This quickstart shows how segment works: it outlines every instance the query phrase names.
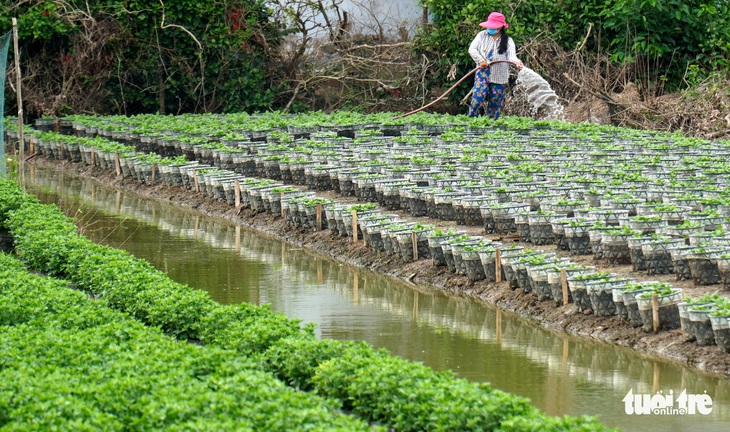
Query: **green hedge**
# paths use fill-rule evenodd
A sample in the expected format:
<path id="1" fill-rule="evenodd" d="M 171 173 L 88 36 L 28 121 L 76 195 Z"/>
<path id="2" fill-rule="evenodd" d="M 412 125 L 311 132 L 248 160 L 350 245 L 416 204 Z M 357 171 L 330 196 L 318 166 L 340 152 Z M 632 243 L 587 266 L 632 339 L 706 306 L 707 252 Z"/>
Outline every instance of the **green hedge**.
<path id="1" fill-rule="evenodd" d="M 18 184 L 9 180 L 0 178 L 0 228 L 4 228 L 10 211 L 17 210 L 22 204 L 30 202 L 37 202 L 37 200 L 34 196 L 26 194 Z"/>
<path id="2" fill-rule="evenodd" d="M 0 430 L 261 430 L 373 430 L 365 422 L 339 413 L 333 403 L 310 393 L 298 392 L 258 369 L 256 363 L 227 350 L 176 342 L 160 332 L 90 299 L 86 294 L 68 289 L 67 281 L 29 274 L 18 260 L 0 253 L 0 415 Z"/>
<path id="3" fill-rule="evenodd" d="M 41 205 L 29 199 L 9 214 L 7 224 L 14 236 L 16 252 L 31 268 L 69 279 L 78 288 L 100 296 L 102 303 L 125 312 L 149 325 L 159 327 L 166 333 L 182 339 L 198 339 L 205 345 L 222 347 L 259 360 L 260 364 L 282 380 L 304 390 L 312 389 L 323 396 L 337 399 L 342 408 L 353 411 L 367 421 L 385 424 L 396 430 L 472 430 L 477 431 L 503 429 L 519 430 L 526 425 L 548 424 L 551 430 L 604 430 L 591 418 L 570 418 L 558 419 L 546 417 L 529 405 L 526 399 L 492 389 L 486 384 L 469 383 L 448 373 L 438 373 L 420 364 L 409 362 L 362 344 L 316 340 L 310 327 L 301 327 L 300 322 L 273 312 L 269 307 L 245 304 L 226 306 L 217 304 L 205 293 L 171 281 L 164 273 L 122 251 L 95 244 L 75 233 L 70 222 L 57 207 Z"/>

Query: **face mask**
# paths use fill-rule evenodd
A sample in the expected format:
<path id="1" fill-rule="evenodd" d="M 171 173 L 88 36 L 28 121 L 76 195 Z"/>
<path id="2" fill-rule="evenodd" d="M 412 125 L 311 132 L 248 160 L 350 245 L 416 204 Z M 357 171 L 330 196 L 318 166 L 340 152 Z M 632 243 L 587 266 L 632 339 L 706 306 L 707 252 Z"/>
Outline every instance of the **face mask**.
<path id="1" fill-rule="evenodd" d="M 496 35 L 499 31 L 499 29 L 487 29 L 487 33 L 490 35 Z"/>

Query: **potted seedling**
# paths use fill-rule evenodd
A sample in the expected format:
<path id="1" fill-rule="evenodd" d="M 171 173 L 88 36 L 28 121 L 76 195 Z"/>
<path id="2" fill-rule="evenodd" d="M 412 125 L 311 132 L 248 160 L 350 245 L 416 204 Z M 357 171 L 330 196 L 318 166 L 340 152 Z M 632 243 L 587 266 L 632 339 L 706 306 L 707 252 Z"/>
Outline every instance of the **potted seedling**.
<path id="1" fill-rule="evenodd" d="M 568 278 L 568 284 L 573 301 L 581 312 L 585 312 L 592 311 L 592 306 L 587 289 L 587 283 L 606 280 L 616 276 L 608 272 L 598 272 L 596 273 L 588 273 L 575 275 Z"/>
<path id="2" fill-rule="evenodd" d="M 715 310 L 711 312 L 709 317 L 716 344 L 723 353 L 730 353 L 730 301 L 728 298 L 722 297 L 715 302 Z"/>
<path id="3" fill-rule="evenodd" d="M 676 329 L 681 327 L 678 305 L 682 299 L 682 289 L 674 288 L 666 282 L 660 282 L 651 284 L 644 284 L 644 287 L 650 290 L 636 295 L 637 307 L 642 320 L 644 331 L 649 332 L 654 329 L 654 315 L 653 311 L 654 295 L 657 295 L 658 313 L 658 330 L 667 330 Z"/>

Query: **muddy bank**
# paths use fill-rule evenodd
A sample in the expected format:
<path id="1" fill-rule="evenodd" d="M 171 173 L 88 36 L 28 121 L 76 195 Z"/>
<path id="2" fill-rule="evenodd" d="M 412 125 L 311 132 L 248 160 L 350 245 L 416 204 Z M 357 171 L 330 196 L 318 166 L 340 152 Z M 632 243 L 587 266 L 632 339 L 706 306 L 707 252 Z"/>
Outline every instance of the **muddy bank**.
<path id="1" fill-rule="evenodd" d="M 693 342 L 686 342 L 681 330 L 663 331 L 655 335 L 621 322 L 616 316 L 602 317 L 580 313 L 573 304 L 557 307 L 554 301 L 538 301 L 535 294 L 510 289 L 507 283 L 496 284 L 483 281 L 471 282 L 467 277 L 454 274 L 445 267 L 436 267 L 429 258 L 407 263 L 397 257 L 376 252 L 362 243 L 354 244 L 348 239 L 332 236 L 328 230 L 316 232 L 294 228 L 281 219 L 268 214 L 255 214 L 246 208 L 238 210 L 222 202 L 216 201 L 184 189 L 159 185 L 155 186 L 140 185 L 137 181 L 113 176 L 108 171 L 80 164 L 48 160 L 37 156 L 29 163 L 63 169 L 68 173 L 96 179 L 104 183 L 165 202 L 244 225 L 299 246 L 305 247 L 336 259 L 418 284 L 432 286 L 452 294 L 476 299 L 514 313 L 546 328 L 602 342 L 631 348 L 646 356 L 659 358 L 690 366 L 709 373 L 730 377 L 730 354 L 721 353 L 717 346 L 700 346 Z M 683 289 L 685 294 L 692 296 L 721 289 L 719 285 L 694 287 L 691 281 L 676 282 L 674 275 L 655 275 L 648 277 L 645 273 L 632 271 L 631 266 L 610 266 L 589 257 L 570 256 L 571 261 L 590 265 L 639 280 L 661 280 Z M 455 223 L 425 218 L 416 218 L 421 222 L 434 224 L 440 227 L 454 227 Z M 531 248 L 554 252 L 561 256 L 569 256 L 567 252 L 557 251 L 555 246 L 538 247 L 530 245 Z M 481 227 L 458 227 L 472 234 L 483 234 Z M 337 200 L 346 201 L 354 200 L 337 196 Z M 402 219 L 414 219 L 403 213 Z"/>

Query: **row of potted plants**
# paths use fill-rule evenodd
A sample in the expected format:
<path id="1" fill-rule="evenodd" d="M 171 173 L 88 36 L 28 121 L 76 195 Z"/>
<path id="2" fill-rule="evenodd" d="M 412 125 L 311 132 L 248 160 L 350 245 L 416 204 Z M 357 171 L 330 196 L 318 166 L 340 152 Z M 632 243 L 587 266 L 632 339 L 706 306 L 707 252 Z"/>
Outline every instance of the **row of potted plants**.
<path id="1" fill-rule="evenodd" d="M 281 118 L 272 115 L 271 124 L 279 124 L 278 129 L 271 129 L 263 139 L 269 142 L 253 141 L 244 128 L 234 122 L 240 117 L 188 117 L 172 120 L 162 117 L 144 116 L 137 118 L 75 118 L 73 122 L 98 123 L 93 133 L 125 140 L 139 146 L 156 143 L 158 150 L 174 150 L 205 163 L 222 168 L 231 167 L 245 175 L 281 176 L 288 183 L 285 173 L 310 171 L 306 180 L 297 181 L 323 189 L 330 187 L 346 194 L 380 197 L 378 189 L 384 189 L 382 201 L 388 200 L 390 206 L 410 209 L 414 213 L 426 211 L 429 216 L 466 219 L 465 213 L 472 212 L 472 222 L 479 223 L 479 217 L 489 219 L 492 209 L 476 213 L 473 195 L 518 203 L 530 202 L 532 209 L 570 213 L 587 204 L 600 205 L 609 209 L 620 207 L 631 213 L 641 211 L 642 202 L 663 200 L 706 205 L 725 206 L 721 191 L 716 186 L 725 168 L 709 164 L 704 155 L 710 143 L 683 139 L 675 136 L 644 137 L 634 134 L 629 136 L 645 142 L 616 144 L 618 131 L 593 133 L 590 144 L 604 150 L 586 164 L 581 147 L 575 140 L 583 131 L 566 131 L 531 130 L 529 134 L 515 132 L 508 127 L 491 128 L 489 136 L 467 133 L 465 127 L 446 129 L 436 137 L 426 136 L 424 128 L 411 128 L 401 137 L 384 137 L 376 121 L 367 122 L 353 132 L 361 136 L 357 139 L 349 139 L 330 130 L 311 133 L 315 138 L 296 140 L 292 135 L 282 131 Z M 516 229 L 509 218 L 502 216 L 499 225 L 493 224 L 490 229 L 508 230 Z M 652 153 L 668 147 L 685 151 L 665 159 Z M 303 115 L 284 119 L 289 123 L 300 121 Z M 387 186 L 395 181 L 409 183 L 395 188 Z M 233 124 L 238 127 L 238 136 L 229 136 Z M 689 192 L 690 186 L 699 187 L 704 185 L 706 190 Z M 397 200 L 393 200 L 393 190 L 400 191 Z M 432 189 L 411 191 L 412 186 Z M 620 165 L 623 170 L 616 170 L 609 163 Z M 527 161 L 539 155 L 542 161 Z M 648 176 L 655 173 L 653 182 Z"/>
<path id="2" fill-rule="evenodd" d="M 330 229 L 333 235 L 354 238 L 354 228 L 358 230 L 357 237 L 377 251 L 398 255 L 406 261 L 431 257 L 435 265 L 444 265 L 454 272 L 465 275 L 471 280 L 497 281 L 497 255 L 499 250 L 502 276 L 513 288 L 535 293 L 540 300 L 553 300 L 562 304 L 563 296 L 561 274 L 565 273 L 569 288 L 569 301 L 574 302 L 580 311 L 592 311 L 597 315 L 616 315 L 621 319 L 649 331 L 654 327 L 650 294 L 655 293 L 659 296 L 659 325 L 662 330 L 680 327 L 678 304 L 681 299 L 681 290 L 674 290 L 666 283 L 636 283 L 628 279 L 617 278 L 609 273 L 593 273 L 589 267 L 578 266 L 565 259 L 557 259 L 554 254 L 546 254 L 520 247 L 507 247 L 480 237 L 469 236 L 453 230 L 444 232 L 425 225 L 404 222 L 395 215 L 382 213 L 373 204 L 357 205 L 341 205 L 330 199 L 318 198 L 311 193 L 267 179 L 246 178 L 232 172 L 210 167 L 206 169 L 200 164 L 192 164 L 200 175 L 199 179 L 192 179 L 190 170 L 182 184 L 191 190 L 195 188 L 211 197 L 234 204 L 235 200 L 230 188 L 223 185 L 237 179 L 240 192 L 240 203 L 256 211 L 283 215 L 291 225 L 313 229 Z M 604 228 L 605 243 L 612 246 L 617 242 L 616 236 L 645 234 L 653 228 L 669 226 L 657 223 L 663 219 L 653 217 L 618 218 L 619 223 L 628 223 L 638 230 L 632 230 L 626 225 L 613 229 Z M 660 238 L 655 235 L 651 241 L 644 243 L 647 257 L 655 250 L 667 251 L 669 245 L 685 245 L 685 239 Z M 597 228 L 589 223 L 590 218 L 563 218 L 570 222 L 563 227 L 567 233 L 585 226 Z M 717 315 L 714 324 L 720 334 L 728 318 Z M 536 224 L 550 219 L 547 214 L 535 212 L 532 216 Z M 727 350 L 721 334 L 719 348 Z M 584 241 L 580 247 L 590 248 L 590 241 Z M 578 237 L 568 234 L 567 238 Z"/>
<path id="3" fill-rule="evenodd" d="M 687 150 L 682 155 L 666 158 L 650 156 L 654 151 L 667 149 L 652 140 L 638 145 L 628 146 L 628 154 L 652 165 L 641 169 L 620 156 L 627 148 L 606 142 L 604 154 L 591 156 L 597 161 L 615 159 L 624 172 L 595 164 L 591 167 L 576 163 L 577 158 L 567 158 L 571 171 L 545 172 L 546 167 L 555 169 L 555 163 L 532 164 L 525 162 L 531 151 L 529 147 L 548 149 L 552 146 L 532 141 L 521 153 L 500 154 L 497 150 L 515 144 L 514 134 L 495 134 L 486 142 L 476 142 L 477 138 L 451 128 L 433 137 L 401 129 L 401 140 L 361 132 L 359 138 L 369 137 L 370 143 L 336 135 L 310 132 L 309 139 L 302 140 L 272 129 L 260 141 L 238 142 L 235 153 L 243 157 L 235 170 L 247 166 L 251 174 L 276 176 L 275 165 L 279 176 L 288 168 L 281 153 L 293 153 L 304 166 L 298 178 L 312 189 L 331 189 L 360 197 L 373 192 L 377 201 L 388 203 L 392 209 L 402 209 L 405 204 L 412 214 L 437 216 L 445 219 L 456 218 L 456 208 L 469 209 L 472 219 L 484 224 L 487 232 L 516 233 L 538 244 L 555 244 L 576 254 L 588 254 L 618 262 L 631 262 L 636 268 L 659 274 L 679 270 L 678 277 L 693 277 L 697 283 L 717 283 L 720 277 L 705 277 L 713 266 L 720 272 L 717 260 L 721 255 L 725 235 L 712 229 L 725 223 L 726 204 L 720 182 L 724 168 L 710 165 L 700 155 L 710 144 L 677 140 L 678 148 Z M 481 251 L 488 261 L 489 251 L 478 250 L 489 246 L 476 240 L 477 244 L 448 245 L 441 251 L 445 264 L 455 271 L 466 274 L 468 263 L 470 279 L 486 278 L 489 266 L 482 263 Z M 232 147 L 222 142 L 216 144 L 211 141 L 193 147 L 193 154 L 208 158 L 215 165 L 222 165 L 225 159 L 214 155 Z M 515 271 L 507 264 L 505 278 L 516 287 L 527 287 L 526 263 L 518 263 Z M 486 149 L 482 157 L 457 158 L 450 150 L 465 143 L 477 149 Z M 461 178 L 468 167 L 489 170 L 480 179 L 491 178 L 491 184 Z M 529 181 L 510 181 L 496 167 L 534 175 Z M 371 164 L 380 171 L 354 169 L 352 163 L 374 161 L 382 157 L 391 165 Z M 683 248 L 696 245 L 692 254 L 704 254 L 703 247 L 716 247 L 708 257 L 694 256 L 690 261 Z M 268 210 L 255 195 L 251 203 L 244 192 L 244 203 L 260 212 Z M 698 186 L 716 186 L 690 193 L 683 183 L 695 179 Z M 341 222 L 333 232 L 351 236 L 352 225 Z M 423 152 L 423 143 L 442 145 L 438 153 Z M 434 164 L 445 170 L 434 173 L 416 167 Z M 579 294 L 576 303 L 587 309 L 590 297 Z M 354 158 L 352 148 L 359 145 L 366 158 Z M 302 214 L 297 203 L 297 210 L 288 204 L 284 214 Z M 321 157 L 333 158 L 337 163 L 316 165 Z M 413 153 L 395 154 L 387 150 L 398 147 Z M 457 159 L 463 172 L 447 169 Z M 407 160 L 408 165 L 401 178 L 397 167 Z M 543 298 L 554 293 L 545 286 L 540 286 Z M 658 176 L 653 180 L 641 177 L 653 171 Z M 607 179 L 615 183 L 622 176 L 625 182 L 606 186 Z M 672 170 L 659 170 L 661 163 L 668 163 Z M 543 134 L 532 131 L 525 138 L 530 139 Z M 381 238 L 376 232 L 374 244 L 379 247 Z M 358 227 L 363 239 L 368 228 Z M 331 211 L 332 218 L 337 225 L 337 213 Z M 374 215 L 363 215 L 367 223 Z M 548 189 L 556 194 L 544 196 Z M 204 146 L 210 147 L 206 157 Z M 573 145 L 570 152 L 580 149 Z M 721 146 L 715 153 L 722 154 Z"/>

